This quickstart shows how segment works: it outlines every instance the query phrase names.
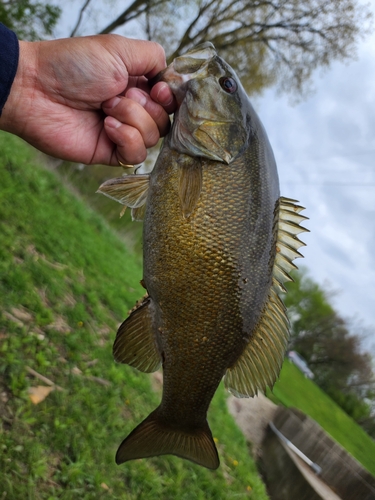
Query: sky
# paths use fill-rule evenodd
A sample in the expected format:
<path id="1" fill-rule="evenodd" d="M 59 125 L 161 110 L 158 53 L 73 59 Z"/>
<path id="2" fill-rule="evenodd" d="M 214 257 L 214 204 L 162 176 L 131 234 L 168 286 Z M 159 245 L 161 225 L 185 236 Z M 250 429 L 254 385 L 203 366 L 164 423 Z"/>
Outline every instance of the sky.
<path id="1" fill-rule="evenodd" d="M 279 96 L 271 89 L 253 103 L 267 131 L 277 161 L 282 195 L 298 200 L 307 209 L 302 213 L 311 219 L 304 224 L 311 232 L 301 234 L 301 239 L 308 245 L 301 250 L 305 258 L 296 261 L 296 265 L 304 265 L 312 279 L 334 294 L 331 300 L 333 305 L 341 316 L 349 320 L 355 318 L 355 323 L 362 323 L 371 333 L 363 344 L 375 352 L 375 115 L 375 32 L 359 45 L 357 60 L 348 64 L 336 63 L 324 75 L 315 77 L 315 92 L 298 105 L 291 105 L 288 96 Z"/>
<path id="2" fill-rule="evenodd" d="M 279 95 L 271 88 L 253 102 L 268 134 L 277 161 L 282 195 L 298 200 L 307 210 L 302 213 L 311 219 L 304 224 L 311 232 L 302 234 L 301 239 L 308 245 L 301 249 L 305 258 L 296 261 L 297 265 L 305 267 L 312 279 L 332 294 L 330 299 L 337 312 L 356 327 L 364 326 L 368 333 L 363 346 L 375 353 L 375 121 L 375 32 L 358 45 L 357 59 L 348 63 L 335 63 L 322 75 L 316 74 L 314 81 L 315 91 L 298 104 L 291 105 L 289 95 Z M 64 10 L 59 36 L 66 36 L 72 28 L 72 20 L 76 20 L 77 4 L 70 2 Z"/>

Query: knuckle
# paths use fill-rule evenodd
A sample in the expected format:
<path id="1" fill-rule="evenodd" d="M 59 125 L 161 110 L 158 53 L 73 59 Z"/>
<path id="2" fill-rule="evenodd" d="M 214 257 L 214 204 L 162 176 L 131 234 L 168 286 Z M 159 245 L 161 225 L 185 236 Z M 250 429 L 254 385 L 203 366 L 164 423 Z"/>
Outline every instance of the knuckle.
<path id="1" fill-rule="evenodd" d="M 124 146 L 128 145 L 128 147 L 132 147 L 134 150 L 141 142 L 143 143 L 140 133 L 136 128 L 129 126 L 125 129 L 123 137 L 123 144 Z"/>
<path id="2" fill-rule="evenodd" d="M 155 130 L 149 132 L 149 133 L 145 141 L 146 148 L 147 147 L 152 147 L 156 145 L 159 140 L 160 136 L 159 132 L 156 128 Z"/>
<path id="3" fill-rule="evenodd" d="M 121 145 L 119 145 L 119 153 L 128 163 L 134 164 L 143 162 L 147 155 L 146 148 L 145 144 L 142 137 L 140 133 L 136 128 L 128 127 L 122 141 Z"/>
<path id="4" fill-rule="evenodd" d="M 155 51 L 156 55 L 162 59 L 165 59 L 165 51 L 163 47 L 158 43 L 154 41 L 149 42 L 153 45 L 154 53 Z"/>
<path id="5" fill-rule="evenodd" d="M 127 164 L 132 165 L 136 164 L 141 163 L 146 159 L 147 155 L 146 149 L 144 147 L 142 151 L 136 150 L 132 151 L 127 148 L 121 148 L 118 150 L 117 157 L 118 159 Z"/>
<path id="6" fill-rule="evenodd" d="M 146 159 L 147 155 L 146 149 L 144 147 L 143 151 L 139 151 L 135 152 L 128 158 L 131 158 L 130 164 L 136 164 L 141 163 Z"/>
<path id="7" fill-rule="evenodd" d="M 153 118 L 156 123 L 160 123 L 162 125 L 164 121 L 168 120 L 168 116 L 161 105 L 154 103 L 154 105 L 152 111 Z"/>
<path id="8" fill-rule="evenodd" d="M 163 134 L 169 129 L 169 117 L 163 107 L 156 103 L 152 102 L 146 109 L 156 126 L 158 131 L 154 133 Z"/>

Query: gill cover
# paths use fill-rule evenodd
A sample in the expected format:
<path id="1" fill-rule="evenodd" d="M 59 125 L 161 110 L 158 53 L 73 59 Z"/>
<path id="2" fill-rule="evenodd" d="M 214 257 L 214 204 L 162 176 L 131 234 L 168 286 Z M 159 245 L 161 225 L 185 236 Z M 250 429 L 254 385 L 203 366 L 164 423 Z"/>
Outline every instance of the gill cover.
<path id="1" fill-rule="evenodd" d="M 181 153 L 196 157 L 205 158 L 229 164 L 247 147 L 249 134 L 246 128 L 246 118 L 248 98 L 241 84 L 230 66 L 217 56 L 214 46 L 210 43 L 205 43 L 191 51 L 187 55 L 176 58 L 160 75 L 160 80 L 165 81 L 171 88 L 176 97 L 179 108 L 175 114 L 173 126 L 169 141 L 170 147 Z"/>

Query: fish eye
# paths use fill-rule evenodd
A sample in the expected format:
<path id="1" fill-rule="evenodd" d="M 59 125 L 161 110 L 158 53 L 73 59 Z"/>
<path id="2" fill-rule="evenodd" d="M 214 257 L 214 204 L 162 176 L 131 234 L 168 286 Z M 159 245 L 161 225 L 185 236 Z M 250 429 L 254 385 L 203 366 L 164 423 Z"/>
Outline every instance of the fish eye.
<path id="1" fill-rule="evenodd" d="M 219 79 L 219 81 L 220 85 L 224 91 L 230 94 L 233 94 L 237 89 L 237 84 L 235 80 L 233 78 L 229 77 L 223 77 Z"/>

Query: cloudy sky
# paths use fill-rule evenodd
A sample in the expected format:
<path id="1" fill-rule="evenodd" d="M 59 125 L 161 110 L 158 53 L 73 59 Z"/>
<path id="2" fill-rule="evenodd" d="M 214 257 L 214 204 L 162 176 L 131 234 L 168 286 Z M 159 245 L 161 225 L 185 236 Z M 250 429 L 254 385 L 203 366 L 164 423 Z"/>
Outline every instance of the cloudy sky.
<path id="1" fill-rule="evenodd" d="M 307 210 L 303 213 L 311 219 L 305 224 L 312 232 L 301 237 L 308 244 L 302 251 L 306 259 L 297 261 L 297 265 L 304 265 L 314 280 L 328 289 L 337 292 L 332 301 L 339 313 L 346 318 L 356 317 L 373 330 L 365 345 L 375 347 L 375 33 L 359 45 L 358 60 L 346 65 L 337 62 L 324 76 L 315 78 L 315 93 L 298 105 L 291 106 L 286 97 L 276 95 L 274 91 L 269 91 L 254 103 L 269 136 L 278 164 L 282 195 L 299 200 Z"/>
<path id="2" fill-rule="evenodd" d="M 369 327 L 373 334 L 366 341 L 366 347 L 372 347 L 375 353 L 375 118 L 375 33 L 359 44 L 357 60 L 348 64 L 336 63 L 322 76 L 315 75 L 315 92 L 298 105 L 291 105 L 288 96 L 277 95 L 273 90 L 268 91 L 253 103 L 268 133 L 278 164 L 282 195 L 299 200 L 306 208 L 305 215 L 311 219 L 305 224 L 312 233 L 304 233 L 301 238 L 308 244 L 302 251 L 306 259 L 297 261 L 297 265 L 305 265 L 312 279 L 330 291 L 336 292 L 331 302 L 342 316 L 349 319 L 356 317 L 355 323 Z M 71 1 L 64 13 L 58 36 L 66 36 L 70 31 L 77 17 L 78 5 Z M 92 25 L 93 32 L 99 27 Z"/>

